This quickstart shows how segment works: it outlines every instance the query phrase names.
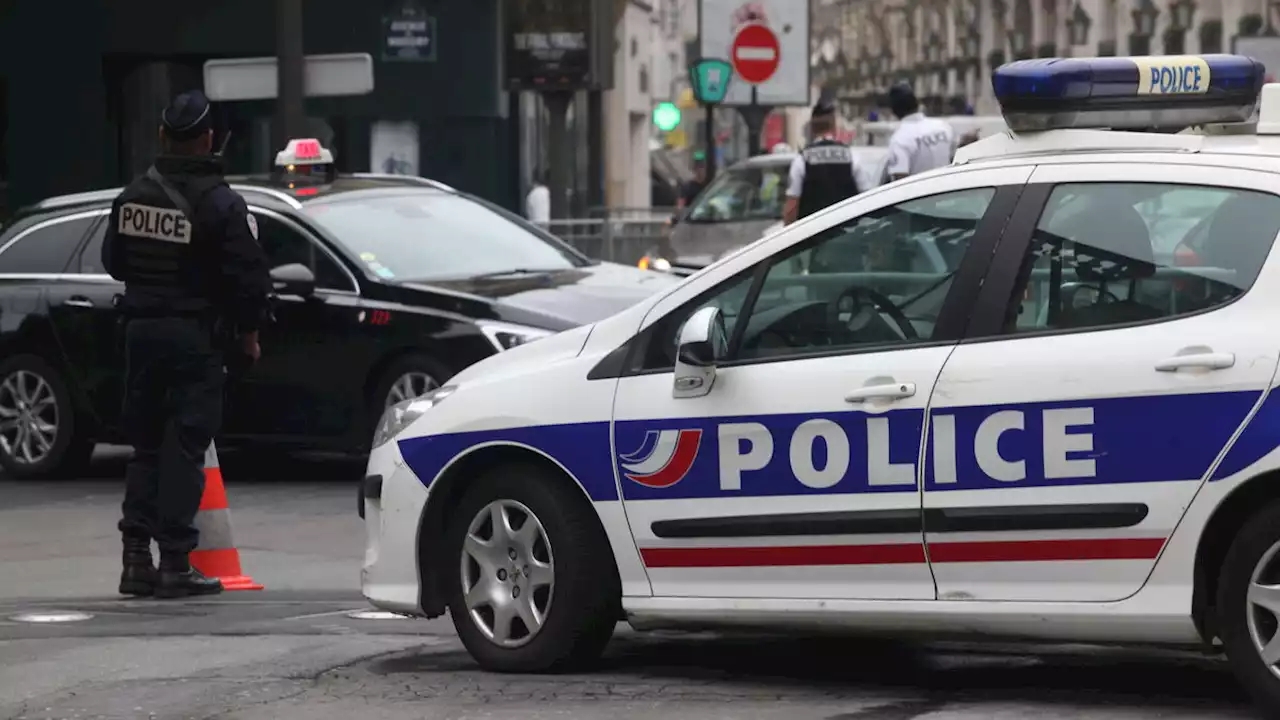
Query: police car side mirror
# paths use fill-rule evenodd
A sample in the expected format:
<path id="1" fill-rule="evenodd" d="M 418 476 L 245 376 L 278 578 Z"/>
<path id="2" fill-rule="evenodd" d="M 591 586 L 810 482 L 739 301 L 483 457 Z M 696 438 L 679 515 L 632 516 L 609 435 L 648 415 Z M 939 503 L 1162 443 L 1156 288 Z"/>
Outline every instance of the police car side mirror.
<path id="1" fill-rule="evenodd" d="M 716 362 L 726 356 L 728 343 L 724 320 L 718 307 L 706 307 L 695 312 L 684 324 L 678 333 L 677 350 L 674 371 L 673 398 L 701 397 L 709 393 L 713 385 L 716 373 Z"/>
<path id="2" fill-rule="evenodd" d="M 297 263 L 291 263 L 274 268 L 269 272 L 276 294 L 287 294 L 306 298 L 314 294 L 316 280 L 311 270 L 304 265 Z"/>

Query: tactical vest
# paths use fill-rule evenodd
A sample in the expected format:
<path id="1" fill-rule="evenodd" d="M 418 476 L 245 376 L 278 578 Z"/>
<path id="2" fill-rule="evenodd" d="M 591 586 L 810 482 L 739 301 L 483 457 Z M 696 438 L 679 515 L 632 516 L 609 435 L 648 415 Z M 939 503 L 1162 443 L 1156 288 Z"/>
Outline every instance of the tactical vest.
<path id="1" fill-rule="evenodd" d="M 195 215 L 205 193 L 223 183 L 222 177 L 186 176 L 163 177 L 153 167 L 146 176 L 137 180 L 122 193 L 116 224 L 116 242 L 121 243 L 122 275 L 125 279 L 124 310 L 149 315 L 204 313 L 214 307 L 212 282 L 216 273 L 208 261 L 211 238 L 203 237 L 205 224 Z"/>
<path id="2" fill-rule="evenodd" d="M 855 195 L 859 190 L 853 175 L 853 158 L 851 150 L 845 145 L 834 140 L 824 138 L 811 144 L 802 151 L 805 171 L 798 208 L 798 218 L 802 218 Z"/>

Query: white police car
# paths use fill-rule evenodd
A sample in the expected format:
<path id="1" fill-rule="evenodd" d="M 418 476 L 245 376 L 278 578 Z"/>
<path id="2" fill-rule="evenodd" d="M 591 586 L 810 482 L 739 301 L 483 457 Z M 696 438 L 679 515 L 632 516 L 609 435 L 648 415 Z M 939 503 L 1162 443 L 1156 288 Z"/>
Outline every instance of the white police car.
<path id="1" fill-rule="evenodd" d="M 841 628 L 893 634 L 1224 647 L 1240 677 L 1266 707 L 1280 709 L 1280 398 L 1271 394 L 1280 360 L 1280 258 L 1270 253 L 1280 229 L 1280 85 L 1263 87 L 1263 66 L 1245 57 L 1218 56 L 1020 61 L 999 69 L 992 78 L 1012 131 L 964 147 L 955 165 L 874 189 L 790 226 L 616 316 L 525 345 L 475 365 L 429 396 L 393 407 L 383 419 L 362 490 L 368 533 L 362 591 L 379 608 L 432 617 L 450 611 L 462 640 L 482 666 L 496 670 L 535 671 L 596 657 L 620 618 L 638 628 L 728 626 Z M 945 269 L 920 257 L 929 246 L 941 248 Z"/>

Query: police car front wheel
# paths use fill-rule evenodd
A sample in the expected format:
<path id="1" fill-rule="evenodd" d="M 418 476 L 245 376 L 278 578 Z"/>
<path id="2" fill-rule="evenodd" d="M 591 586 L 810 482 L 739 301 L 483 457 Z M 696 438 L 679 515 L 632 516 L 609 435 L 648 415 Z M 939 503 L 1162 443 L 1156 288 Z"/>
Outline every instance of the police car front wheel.
<path id="1" fill-rule="evenodd" d="M 447 515 L 453 519 L 447 533 L 449 554 L 457 566 L 440 569 L 451 577 L 449 607 L 456 630 L 471 655 L 485 669 L 507 672 L 539 672 L 580 665 L 598 658 L 610 638 L 619 616 L 620 586 L 607 539 L 587 500 L 568 480 L 535 463 L 512 463 L 495 467 L 474 480 L 457 507 Z"/>
<path id="2" fill-rule="evenodd" d="M 1243 525 L 1229 550 L 1220 574 L 1217 603 L 1221 638 L 1234 672 L 1259 705 L 1270 714 L 1280 713 L 1280 501 L 1276 501 L 1259 511 Z"/>

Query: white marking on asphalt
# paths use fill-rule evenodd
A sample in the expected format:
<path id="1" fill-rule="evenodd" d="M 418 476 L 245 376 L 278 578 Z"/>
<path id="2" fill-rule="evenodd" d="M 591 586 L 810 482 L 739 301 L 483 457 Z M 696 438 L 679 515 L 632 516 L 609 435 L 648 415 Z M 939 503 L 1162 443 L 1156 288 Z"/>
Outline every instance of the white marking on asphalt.
<path id="1" fill-rule="evenodd" d="M 284 621 L 289 621 L 310 619 L 327 617 L 339 615 L 346 615 L 351 613 L 358 612 L 366 608 L 347 608 L 340 610 L 295 616 L 284 618 Z"/>
<path id="2" fill-rule="evenodd" d="M 391 612 L 375 610 L 360 610 L 349 613 L 348 617 L 353 619 L 370 620 L 398 620 L 411 619 L 411 616 Z"/>
<path id="3" fill-rule="evenodd" d="M 37 612 L 21 613 L 11 616 L 10 620 L 20 623 L 57 623 L 78 622 L 91 619 L 94 615 L 73 611 L 51 611 L 49 612 Z"/>

